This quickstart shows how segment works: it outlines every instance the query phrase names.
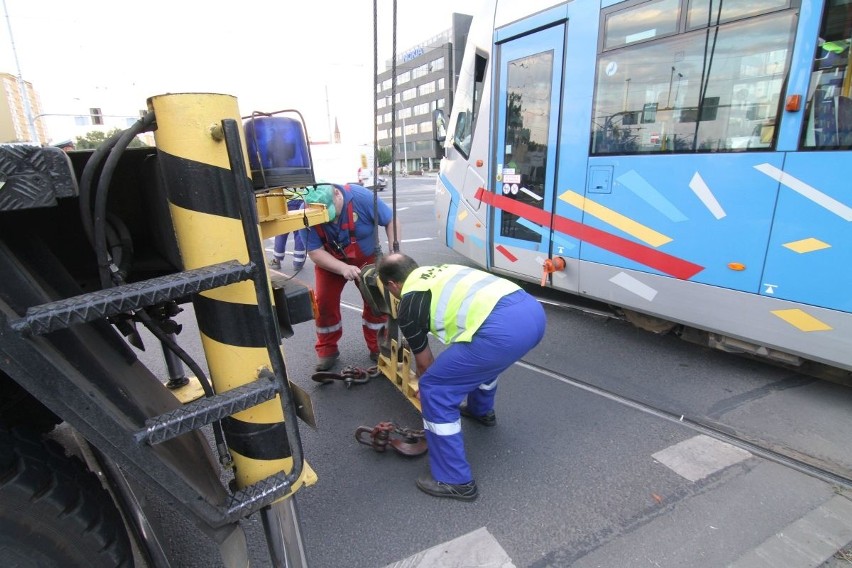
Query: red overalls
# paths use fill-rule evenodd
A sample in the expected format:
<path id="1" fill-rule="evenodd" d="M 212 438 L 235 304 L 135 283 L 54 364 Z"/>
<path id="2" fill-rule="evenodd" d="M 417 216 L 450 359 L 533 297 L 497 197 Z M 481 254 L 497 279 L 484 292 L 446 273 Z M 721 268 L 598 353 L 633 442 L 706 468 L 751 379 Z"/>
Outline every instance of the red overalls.
<path id="1" fill-rule="evenodd" d="M 340 305 L 342 291 L 347 281 L 343 276 L 315 266 L 315 281 L 318 309 L 318 316 L 316 320 L 317 341 L 315 347 L 318 357 L 329 357 L 338 353 L 338 342 L 342 336 L 342 319 Z M 315 227 L 325 250 L 338 259 L 360 268 L 375 261 L 375 256 L 364 255 L 357 243 L 355 232 L 355 221 L 351 199 L 346 208 L 346 215 L 340 229 L 349 233 L 349 244 L 342 250 L 337 243 L 329 242 L 321 224 Z M 374 313 L 365 300 L 362 312 L 362 331 L 370 353 L 379 353 L 377 336 L 379 331 L 386 325 L 387 315 Z M 343 191 L 349 191 L 344 186 Z"/>

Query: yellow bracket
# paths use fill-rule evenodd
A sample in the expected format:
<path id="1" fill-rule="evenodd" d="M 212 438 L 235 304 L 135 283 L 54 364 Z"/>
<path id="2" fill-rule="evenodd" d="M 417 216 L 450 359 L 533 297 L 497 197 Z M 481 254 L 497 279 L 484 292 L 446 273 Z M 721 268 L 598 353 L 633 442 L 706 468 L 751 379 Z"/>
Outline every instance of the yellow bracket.
<path id="1" fill-rule="evenodd" d="M 419 390 L 418 379 L 411 368 L 412 355 L 409 349 L 399 346 L 398 341 L 392 338 L 391 343 L 390 356 L 380 355 L 378 363 L 379 371 L 394 384 L 417 410 L 421 412 L 421 405 L 417 394 Z"/>
<path id="2" fill-rule="evenodd" d="M 198 378 L 193 375 L 186 377 L 190 380 L 186 385 L 174 389 L 170 389 L 170 391 L 182 404 L 186 404 L 204 396 L 204 390 Z"/>
<path id="3" fill-rule="evenodd" d="M 411 367 L 413 356 L 410 350 L 406 347 L 402 346 L 396 338 L 390 338 L 390 356 L 380 354 L 378 362 L 378 369 L 393 385 L 397 387 L 410 403 L 420 412 L 421 406 L 417 393 L 419 392 L 418 379 Z M 376 284 L 378 288 L 377 292 L 383 296 L 390 312 L 388 316 L 393 319 L 397 318 L 399 300 L 387 292 L 377 277 Z"/>
<path id="4" fill-rule="evenodd" d="M 298 199 L 299 195 L 292 191 L 284 189 L 279 189 L 256 195 L 256 203 L 262 238 L 267 239 L 281 234 L 288 233 L 305 228 L 307 219 L 307 227 L 328 222 L 330 220 L 326 206 L 321 204 L 306 204 L 303 210 L 289 211 L 286 203 L 292 199 Z"/>

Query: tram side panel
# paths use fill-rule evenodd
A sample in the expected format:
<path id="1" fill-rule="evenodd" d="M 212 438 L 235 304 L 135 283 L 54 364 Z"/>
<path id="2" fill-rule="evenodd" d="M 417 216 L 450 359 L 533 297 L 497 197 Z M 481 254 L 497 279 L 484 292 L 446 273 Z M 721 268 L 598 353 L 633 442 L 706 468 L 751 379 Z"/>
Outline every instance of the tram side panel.
<path id="1" fill-rule="evenodd" d="M 530 15 L 530 35 L 550 24 L 541 20 L 552 14 L 555 26 L 568 16 L 563 78 L 551 88 L 562 89 L 562 102 L 549 108 L 560 126 L 557 152 L 559 161 L 551 200 L 536 211 L 517 207 L 512 195 L 501 194 L 499 181 L 506 168 L 501 155 L 512 150 L 505 114 L 498 109 L 504 87 L 507 62 L 499 61 L 501 46 L 523 39 L 524 20 L 489 30 L 491 17 L 475 19 L 463 67 L 474 70 L 473 57 L 488 59 L 484 94 L 479 107 L 454 106 L 438 190 L 437 209 L 449 247 L 494 271 L 539 282 L 543 257 L 561 255 L 569 262 L 566 270 L 548 280 L 552 286 L 710 332 L 713 346 L 773 356 L 795 364 L 797 356 L 852 370 L 849 296 L 841 288 L 850 280 L 848 205 L 843 202 L 837 175 L 847 160 L 844 153 L 804 153 L 773 151 L 773 144 L 795 149 L 797 141 L 779 135 L 769 105 L 750 104 L 748 97 L 758 92 L 779 104 L 796 22 L 793 12 L 766 15 L 762 27 L 772 31 L 776 48 L 760 59 L 763 67 L 755 67 L 753 53 L 740 54 L 730 69 L 750 76 L 741 81 L 730 79 L 708 88 L 686 73 L 697 61 L 681 61 L 681 72 L 672 67 L 657 84 L 643 86 L 629 77 L 641 67 L 626 50 L 597 54 L 599 13 L 573 2 L 562 11 L 554 9 Z M 551 230 L 537 245 L 504 238 L 509 231 L 498 230 L 504 210 L 515 208 L 524 227 Z M 463 123 L 475 113 L 479 122 L 464 153 Z M 688 106 L 702 91 L 717 107 L 710 112 Z M 614 133 L 610 118 L 618 117 L 622 146 L 600 147 Z M 808 63 L 794 63 L 792 77 L 810 72 Z M 779 130 L 797 131 L 796 125 L 780 123 Z M 690 144 L 694 153 L 672 154 Z M 586 125 L 592 124 L 591 153 Z M 465 84 L 463 72 L 458 87 L 463 96 Z M 801 113 L 783 119 L 802 121 Z"/>
<path id="2" fill-rule="evenodd" d="M 489 265 L 488 226 L 489 207 L 477 197 L 479 189 L 488 187 L 490 114 L 492 93 L 490 52 L 491 52 L 493 14 L 497 4 L 496 0 L 489 0 L 483 7 L 479 17 L 474 18 L 468 36 L 468 41 L 455 92 L 452 113 L 449 120 L 440 171 L 436 186 L 435 214 L 439 235 L 447 246 L 483 267 Z"/>

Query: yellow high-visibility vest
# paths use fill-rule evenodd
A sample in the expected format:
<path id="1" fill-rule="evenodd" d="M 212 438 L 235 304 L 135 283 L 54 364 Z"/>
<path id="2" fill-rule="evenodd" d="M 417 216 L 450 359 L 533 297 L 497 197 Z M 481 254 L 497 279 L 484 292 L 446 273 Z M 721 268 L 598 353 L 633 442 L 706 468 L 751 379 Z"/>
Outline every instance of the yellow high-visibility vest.
<path id="1" fill-rule="evenodd" d="M 488 273 L 461 265 L 444 264 L 444 265 L 417 268 L 407 278 L 400 293 L 404 296 L 407 292 L 420 291 L 431 291 L 430 320 L 430 331 L 444 343 L 469 342 L 501 298 L 520 289 L 518 285 Z"/>

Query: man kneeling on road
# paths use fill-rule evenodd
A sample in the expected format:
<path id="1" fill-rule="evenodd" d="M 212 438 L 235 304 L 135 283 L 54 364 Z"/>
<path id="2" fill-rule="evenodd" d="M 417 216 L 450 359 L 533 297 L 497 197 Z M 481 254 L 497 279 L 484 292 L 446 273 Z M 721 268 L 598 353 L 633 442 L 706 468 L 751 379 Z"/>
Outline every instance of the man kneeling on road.
<path id="1" fill-rule="evenodd" d="M 399 299 L 398 323 L 415 358 L 419 380 L 419 395 L 429 451 L 431 475 L 421 476 L 416 483 L 419 489 L 430 495 L 470 501 L 477 497 L 478 490 L 465 454 L 461 425 L 460 414 L 474 419 L 486 426 L 495 426 L 494 402 L 499 375 L 540 342 L 544 334 L 546 322 L 543 309 L 537 301 L 514 283 L 482 271 L 464 266 L 447 264 L 438 266 L 419 267 L 415 261 L 404 254 L 395 253 L 383 258 L 378 265 L 379 278 L 392 295 Z M 435 359 L 427 341 L 428 331 L 450 346 Z"/>

